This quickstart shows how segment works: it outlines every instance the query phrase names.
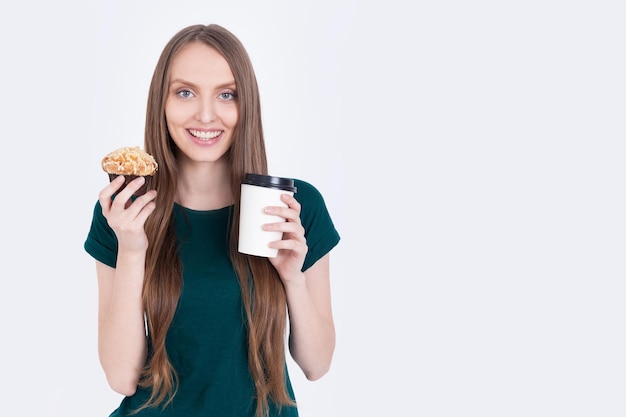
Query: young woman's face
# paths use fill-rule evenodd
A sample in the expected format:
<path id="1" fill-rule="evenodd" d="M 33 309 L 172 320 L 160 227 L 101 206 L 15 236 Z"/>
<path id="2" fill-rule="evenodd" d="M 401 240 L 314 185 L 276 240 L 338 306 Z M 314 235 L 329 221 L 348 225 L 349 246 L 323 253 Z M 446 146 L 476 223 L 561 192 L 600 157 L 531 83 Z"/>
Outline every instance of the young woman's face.
<path id="1" fill-rule="evenodd" d="M 184 156 L 193 162 L 214 162 L 222 158 L 231 146 L 234 128 L 237 122 L 238 114 L 236 86 L 233 74 L 226 60 L 214 49 L 202 43 L 192 43 L 181 50 L 173 60 L 171 67 L 169 86 L 165 106 L 165 114 L 170 135 Z"/>

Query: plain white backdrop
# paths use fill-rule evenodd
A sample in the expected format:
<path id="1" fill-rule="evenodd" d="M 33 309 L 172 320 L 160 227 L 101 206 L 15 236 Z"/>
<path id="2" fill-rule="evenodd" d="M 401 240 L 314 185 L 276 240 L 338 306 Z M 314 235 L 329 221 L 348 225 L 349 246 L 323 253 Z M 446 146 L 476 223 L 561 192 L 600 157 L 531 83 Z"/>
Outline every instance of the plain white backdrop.
<path id="1" fill-rule="evenodd" d="M 96 281 L 94 261 L 82 250 L 94 204 L 108 177 L 98 168 L 102 155 L 119 146 L 142 145 L 146 96 L 151 74 L 162 47 L 178 29 L 193 23 L 218 23 L 232 30 L 246 45 L 257 71 L 272 174 L 304 178 L 321 189 L 343 240 L 331 255 L 333 302 L 338 342 L 332 369 L 323 379 L 310 383 L 289 363 L 302 417 L 374 416 L 459 417 L 626 416 L 625 258 L 626 236 L 625 206 L 626 10 L 621 1 L 349 1 L 116 1 L 38 1 L 6 3 L 0 10 L 2 174 L 0 312 L 3 416 L 107 416 L 122 399 L 108 388 L 96 356 Z"/>

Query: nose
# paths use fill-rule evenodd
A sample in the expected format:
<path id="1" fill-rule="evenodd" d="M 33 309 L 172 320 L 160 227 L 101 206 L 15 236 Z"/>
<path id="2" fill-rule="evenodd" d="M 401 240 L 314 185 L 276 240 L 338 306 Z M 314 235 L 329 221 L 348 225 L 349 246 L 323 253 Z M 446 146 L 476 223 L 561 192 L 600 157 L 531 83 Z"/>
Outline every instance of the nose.
<path id="1" fill-rule="evenodd" d="M 215 107 L 213 101 L 209 99 L 199 100 L 199 105 L 197 110 L 196 119 L 201 122 L 206 124 L 212 122 L 216 119 Z"/>

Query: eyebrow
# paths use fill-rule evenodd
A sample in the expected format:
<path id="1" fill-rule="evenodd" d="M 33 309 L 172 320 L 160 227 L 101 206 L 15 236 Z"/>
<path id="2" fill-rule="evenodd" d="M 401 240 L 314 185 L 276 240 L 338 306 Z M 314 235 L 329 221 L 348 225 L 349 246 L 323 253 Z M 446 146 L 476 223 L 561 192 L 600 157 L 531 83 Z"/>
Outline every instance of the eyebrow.
<path id="1" fill-rule="evenodd" d="M 176 83 L 184 84 L 189 85 L 195 88 L 199 87 L 195 84 L 186 80 L 177 78 L 178 79 L 172 79 L 169 84 L 170 86 Z M 236 88 L 236 84 L 234 80 L 232 81 L 226 82 L 216 86 L 216 89 L 230 88 L 234 89 Z"/>

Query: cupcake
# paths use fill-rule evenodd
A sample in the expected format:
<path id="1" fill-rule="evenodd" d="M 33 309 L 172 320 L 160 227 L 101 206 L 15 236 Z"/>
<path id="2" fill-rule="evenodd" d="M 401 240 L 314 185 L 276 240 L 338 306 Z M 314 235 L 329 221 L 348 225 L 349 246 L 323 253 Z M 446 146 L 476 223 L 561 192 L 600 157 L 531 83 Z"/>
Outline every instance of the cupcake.
<path id="1" fill-rule="evenodd" d="M 127 184 L 136 178 L 141 176 L 145 178 L 145 182 L 143 186 L 132 195 L 139 196 L 145 193 L 150 187 L 152 178 L 158 169 L 158 165 L 153 156 L 144 151 L 138 147 L 122 147 L 106 155 L 102 160 L 101 164 L 102 168 L 108 175 L 111 182 L 118 176 L 122 174 L 125 178 L 125 183 L 117 192 L 119 193 Z"/>

